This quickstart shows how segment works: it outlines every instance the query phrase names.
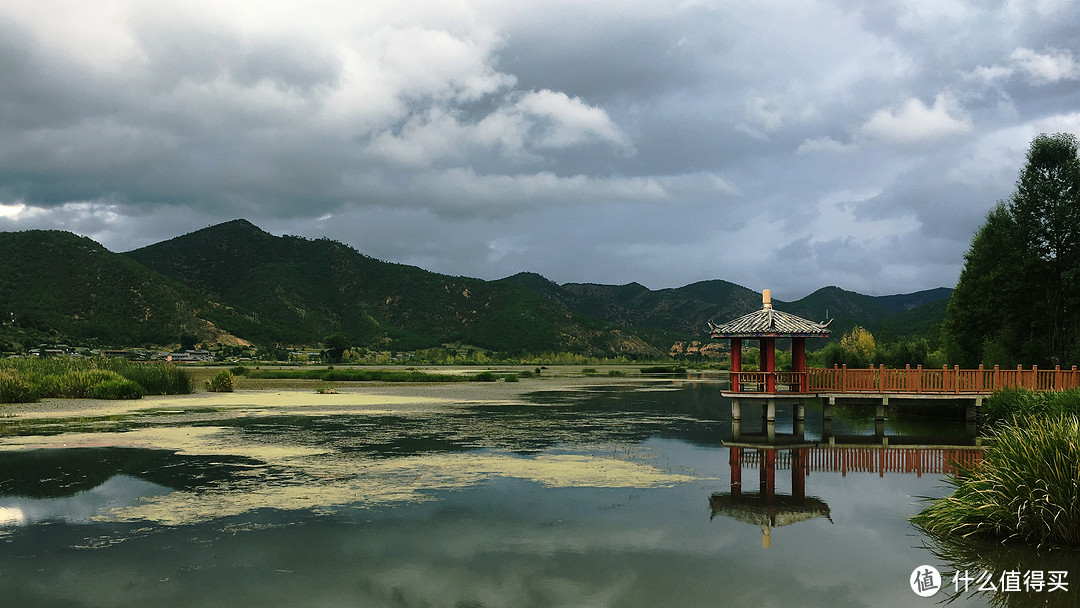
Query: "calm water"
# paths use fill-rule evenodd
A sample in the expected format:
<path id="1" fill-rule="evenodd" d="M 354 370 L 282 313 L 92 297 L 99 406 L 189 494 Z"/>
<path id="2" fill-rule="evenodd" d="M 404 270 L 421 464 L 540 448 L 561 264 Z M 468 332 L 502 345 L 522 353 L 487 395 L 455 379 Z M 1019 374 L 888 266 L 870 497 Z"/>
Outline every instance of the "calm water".
<path id="1" fill-rule="evenodd" d="M 952 600 L 951 606 L 1018 605 L 1077 606 L 1078 592 L 952 594 L 952 571 L 1069 571 L 1069 586 L 1080 585 L 1080 561 L 1075 553 L 932 546 L 906 519 L 920 509 L 920 498 L 947 494 L 944 474 L 858 471 L 858 463 L 833 472 L 819 465 L 800 481 L 790 472 L 790 452 L 780 451 L 769 502 L 756 459 L 767 453 L 746 449 L 737 473 L 743 485 L 732 485 L 730 409 L 714 383 L 671 383 L 534 393 L 528 405 L 443 407 L 356 415 L 335 411 L 258 412 L 191 409 L 75 421 L 7 422 L 0 443 L 0 604 L 13 607 L 120 606 L 396 607 L 557 606 L 927 606 Z M 962 425 L 951 421 L 893 422 L 875 430 L 873 419 L 844 417 L 833 421 L 832 434 L 872 444 L 876 430 L 896 444 L 911 436 L 929 444 L 970 443 Z M 927 563 L 947 573 L 946 590 L 925 600 L 908 586 L 913 569 Z M 806 442 L 822 439 L 821 410 L 807 407 Z M 761 430 L 751 407 L 744 409 L 743 440 Z M 790 408 L 779 408 L 777 435 L 791 434 Z"/>

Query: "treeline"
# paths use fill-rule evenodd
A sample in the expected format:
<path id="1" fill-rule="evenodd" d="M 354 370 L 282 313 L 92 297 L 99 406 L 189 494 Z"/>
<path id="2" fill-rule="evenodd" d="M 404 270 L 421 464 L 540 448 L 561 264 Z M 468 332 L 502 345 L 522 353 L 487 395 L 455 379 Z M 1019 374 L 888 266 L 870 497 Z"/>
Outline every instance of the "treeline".
<path id="1" fill-rule="evenodd" d="M 939 349 L 934 349 L 929 340 L 924 338 L 902 339 L 878 342 L 869 331 L 857 326 L 836 342 L 831 342 L 819 351 L 808 354 L 808 366 L 819 367 L 846 366 L 852 368 L 865 368 L 883 365 L 890 368 L 901 368 L 907 366 L 939 367 L 948 364 L 946 353 Z"/>
<path id="2" fill-rule="evenodd" d="M 1080 363 L 1080 155 L 1076 136 L 1060 132 L 1050 136 L 1043 134 L 1033 140 L 1012 196 L 996 205 L 972 240 L 959 281 L 950 300 L 941 332 L 950 362 L 969 368 L 979 364 L 1061 366 Z"/>

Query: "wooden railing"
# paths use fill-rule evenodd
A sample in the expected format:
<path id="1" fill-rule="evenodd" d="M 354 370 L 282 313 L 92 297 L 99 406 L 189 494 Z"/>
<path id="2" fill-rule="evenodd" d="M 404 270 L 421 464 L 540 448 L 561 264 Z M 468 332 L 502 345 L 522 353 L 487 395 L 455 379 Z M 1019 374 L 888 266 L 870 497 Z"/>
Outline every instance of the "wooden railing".
<path id="1" fill-rule="evenodd" d="M 774 372 L 733 372 L 729 375 L 732 392 L 765 392 L 771 383 L 774 392 L 791 393 L 968 394 L 985 394 L 1004 388 L 1023 388 L 1035 391 L 1059 391 L 1080 388 L 1080 373 L 1075 365 L 1068 369 L 1046 369 L 1030 368 L 1002 369 L 996 366 L 990 370 L 981 366 L 977 369 L 906 367 L 902 369 L 888 369 L 884 367 L 860 369 L 835 366 L 831 368 L 812 368 L 805 372 L 778 371 Z"/>
<path id="2" fill-rule="evenodd" d="M 733 392 L 765 392 L 771 376 L 775 383 L 775 390 L 779 392 L 804 393 L 808 392 L 807 386 L 808 378 L 808 372 L 777 371 L 773 372 L 741 371 L 729 373 L 729 378 Z"/>

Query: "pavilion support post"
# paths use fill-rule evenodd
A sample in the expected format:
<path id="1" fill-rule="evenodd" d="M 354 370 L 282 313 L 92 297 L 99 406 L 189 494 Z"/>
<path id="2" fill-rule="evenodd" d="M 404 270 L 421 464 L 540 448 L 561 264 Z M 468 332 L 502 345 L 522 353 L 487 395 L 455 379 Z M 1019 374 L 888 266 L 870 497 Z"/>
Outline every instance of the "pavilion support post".
<path id="1" fill-rule="evenodd" d="M 733 440 L 739 440 L 741 437 L 741 400 L 737 398 L 733 398 L 731 407 L 732 407 L 731 413 L 732 419 L 732 434 Z"/>
<path id="2" fill-rule="evenodd" d="M 775 360 L 775 338 L 760 338 L 760 371 L 765 372 L 765 393 L 776 393 Z"/>
<path id="3" fill-rule="evenodd" d="M 738 375 L 741 370 L 742 338 L 731 338 L 730 371 L 730 388 L 732 392 L 740 392 L 740 383 Z"/>
<path id="4" fill-rule="evenodd" d="M 806 362 L 805 337 L 794 337 L 792 340 L 792 370 L 795 374 L 797 386 L 792 388 L 795 392 L 803 393 L 808 392 L 809 382 L 805 372 L 807 371 Z"/>
<path id="5" fill-rule="evenodd" d="M 772 398 L 767 398 L 762 413 L 764 422 L 771 423 L 775 423 L 776 419 L 776 399 Z"/>

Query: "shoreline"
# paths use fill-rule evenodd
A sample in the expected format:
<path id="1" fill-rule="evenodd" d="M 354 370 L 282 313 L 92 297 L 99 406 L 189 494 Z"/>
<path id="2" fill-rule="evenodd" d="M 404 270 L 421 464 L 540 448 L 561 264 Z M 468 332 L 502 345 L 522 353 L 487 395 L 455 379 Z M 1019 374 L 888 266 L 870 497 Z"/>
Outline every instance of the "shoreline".
<path id="1" fill-rule="evenodd" d="M 527 393 L 569 391 L 591 386 L 634 385 L 686 381 L 682 378 L 583 376 L 553 374 L 548 376 L 511 382 L 435 382 L 413 383 L 367 382 L 327 382 L 319 380 L 265 380 L 237 377 L 237 390 L 230 392 L 211 392 L 203 390 L 198 375 L 195 393 L 176 395 L 147 395 L 140 399 L 122 400 L 45 398 L 35 402 L 0 404 L 0 423 L 39 419 L 105 417 L 173 408 L 190 409 L 213 409 L 318 410 L 330 408 L 346 411 L 367 411 L 426 408 L 433 411 L 447 407 L 483 404 L 516 405 L 529 403 L 523 398 Z M 320 394 L 317 389 L 331 386 L 336 393 Z"/>

